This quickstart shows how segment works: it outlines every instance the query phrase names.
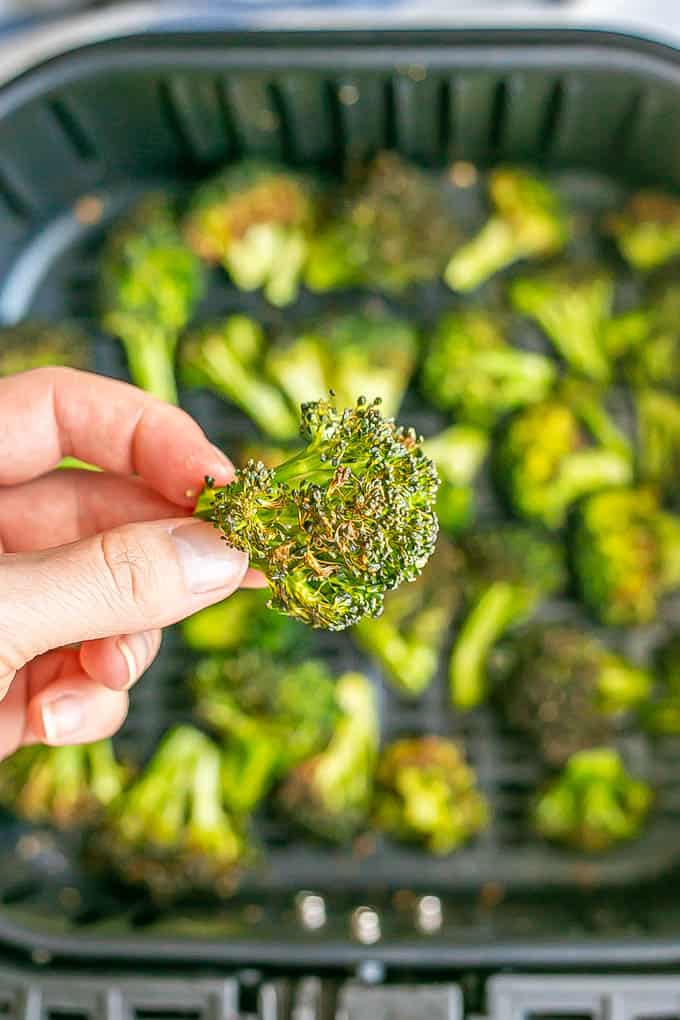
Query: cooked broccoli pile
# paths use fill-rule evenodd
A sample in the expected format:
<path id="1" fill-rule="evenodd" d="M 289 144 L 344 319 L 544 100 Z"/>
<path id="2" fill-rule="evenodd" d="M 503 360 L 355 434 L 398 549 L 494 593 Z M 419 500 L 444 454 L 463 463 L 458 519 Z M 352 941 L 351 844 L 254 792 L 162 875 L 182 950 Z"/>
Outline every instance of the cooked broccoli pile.
<path id="1" fill-rule="evenodd" d="M 207 486 L 198 502 L 196 514 L 218 526 L 230 546 L 247 551 L 251 566 L 264 571 L 271 587 L 271 607 L 317 627 L 340 631 L 366 616 L 380 613 L 385 593 L 403 582 L 415 580 L 434 550 L 438 527 L 434 510 L 438 481 L 433 463 L 424 455 L 417 434 L 381 417 L 379 402 L 367 403 L 360 398 L 355 407 L 339 413 L 331 402 L 321 401 L 303 405 L 301 431 L 307 445 L 301 452 L 273 470 L 252 462 L 238 472 L 232 485 L 219 488 Z"/>
<path id="2" fill-rule="evenodd" d="M 491 171 L 489 178 L 489 197 L 494 211 L 477 235 L 457 249 L 446 266 L 444 278 L 451 289 L 462 292 L 472 291 L 492 276 L 519 260 L 540 258 L 555 254 L 565 247 L 570 233 L 568 219 L 559 197 L 552 187 L 535 175 L 518 168 L 502 167 Z"/>
<path id="3" fill-rule="evenodd" d="M 227 600 L 202 610 L 180 624 L 182 635 L 189 648 L 200 653 L 220 653 L 233 652 L 241 648 L 256 647 L 274 655 L 283 655 L 296 651 L 304 651 L 308 643 L 308 630 L 297 621 L 272 611 L 267 607 L 268 595 L 264 589 L 239 590 Z"/>
<path id="4" fill-rule="evenodd" d="M 244 291 L 263 290 L 265 297 L 275 306 L 285 306 L 296 299 L 317 214 L 316 186 L 302 175 L 292 173 L 277 165 L 255 160 L 245 160 L 230 167 L 215 178 L 200 186 L 193 197 L 184 221 L 184 235 L 190 248 L 206 262 L 222 265 L 238 288 Z"/>
<path id="5" fill-rule="evenodd" d="M 457 234 L 454 217 L 436 181 L 394 153 L 383 152 L 375 158 L 358 181 L 352 182 L 335 203 L 330 219 L 311 243 L 304 281 L 310 289 L 320 292 L 357 285 L 380 289 L 388 293 L 400 293 L 413 284 L 434 280 L 440 276 L 446 264 Z"/>
<path id="6" fill-rule="evenodd" d="M 430 686 L 436 674 L 444 645 L 461 599 L 460 579 L 457 575 L 461 566 L 458 552 L 440 537 L 434 554 L 419 577 L 413 584 L 404 585 L 386 595 L 384 611 L 378 618 L 363 618 L 353 628 L 352 635 L 359 646 L 379 662 L 398 691 L 407 696 L 418 696 Z"/>
<path id="7" fill-rule="evenodd" d="M 657 495 L 652 489 L 642 488 L 630 489 L 620 488 L 593 494 L 578 506 L 571 542 L 571 556 L 576 583 L 582 600 L 599 621 L 614 627 L 648 623 L 654 619 L 663 596 L 680 585 L 680 518 L 661 509 Z"/>
<path id="8" fill-rule="evenodd" d="M 657 650 L 654 663 L 655 684 L 653 693 L 649 700 L 641 706 L 641 719 L 646 729 L 653 733 L 661 735 L 680 735 L 680 637 L 674 636 L 669 639 Z"/>
<path id="9" fill-rule="evenodd" d="M 26 747 L 16 752 L 0 764 L 0 803 L 25 820 L 35 823 L 50 823 L 60 829 L 79 827 L 91 821 L 119 795 L 126 780 L 127 770 L 117 762 L 110 740 L 76 746 L 52 747 L 36 745 Z"/>
<path id="10" fill-rule="evenodd" d="M 623 257 L 633 268 L 644 272 L 660 267 L 680 253 L 680 199 L 662 192 L 643 190 L 632 195 L 625 206 L 608 214 L 604 224 L 605 230 L 615 241 Z"/>
<path id="11" fill-rule="evenodd" d="M 511 670 L 499 689 L 506 717 L 511 725 L 529 736 L 536 745 L 543 760 L 552 766 L 562 766 L 574 752 L 607 744 L 614 736 L 617 722 L 624 713 L 645 703 L 653 686 L 650 673 L 627 662 L 583 629 L 565 625 L 553 624 L 534 627 L 518 636 Z"/>
<path id="12" fill-rule="evenodd" d="M 91 369 L 91 356 L 87 338 L 77 326 L 65 323 L 56 324 L 34 320 L 26 320 L 13 325 L 0 327 L 0 378 L 26 371 L 47 366 L 64 366 L 84 370 Z"/>
<path id="13" fill-rule="evenodd" d="M 437 495 L 436 510 L 441 528 L 451 536 L 456 536 L 472 524 L 475 518 L 476 506 L 474 483 L 487 456 L 490 444 L 488 432 L 474 426 L 454 425 L 423 441 L 423 451 L 434 463 L 440 479 L 440 484 Z"/>
<path id="14" fill-rule="evenodd" d="M 177 227 L 172 204 L 166 195 L 154 194 L 143 199 L 120 224 L 116 225 L 107 239 L 102 256 L 99 275 L 101 320 L 104 328 L 124 344 L 131 379 L 140 387 L 171 403 L 177 403 L 174 362 L 178 337 L 189 321 L 203 292 L 204 284 L 200 262 L 182 241 Z"/>
<path id="15" fill-rule="evenodd" d="M 279 802 L 282 810 L 302 828 L 322 838 L 335 842 L 348 842 L 368 821 L 374 786 L 374 775 L 379 743 L 379 722 L 374 691 L 369 681 L 360 673 L 347 673 L 339 678 L 336 688 L 337 702 L 342 713 L 337 722 L 327 747 L 291 770 L 279 789 Z"/>
<path id="16" fill-rule="evenodd" d="M 502 320 L 485 310 L 474 307 L 448 313 L 442 318 L 433 335 L 423 363 L 423 391 L 436 406 L 453 414 L 457 421 L 484 427 L 492 425 L 506 412 L 545 398 L 556 381 L 556 369 L 550 360 L 541 355 L 516 349 L 507 342 Z"/>
<path id="17" fill-rule="evenodd" d="M 521 526 L 505 525 L 475 531 L 461 540 L 461 547 L 464 552 L 468 608 L 456 634 L 449 665 L 449 677 L 451 700 L 458 709 L 470 710 L 485 699 L 488 689 L 488 661 L 491 650 L 510 626 L 529 616 L 541 600 L 563 589 L 566 582 L 563 552 L 561 546 Z"/>
<path id="18" fill-rule="evenodd" d="M 653 799 L 650 787 L 644 782 L 631 777 L 617 752 L 607 747 L 581 751 L 571 756 L 564 769 L 537 799 L 532 809 L 532 820 L 537 833 L 547 839 L 587 852 L 603 852 L 622 842 L 631 840 L 639 836 Z"/>

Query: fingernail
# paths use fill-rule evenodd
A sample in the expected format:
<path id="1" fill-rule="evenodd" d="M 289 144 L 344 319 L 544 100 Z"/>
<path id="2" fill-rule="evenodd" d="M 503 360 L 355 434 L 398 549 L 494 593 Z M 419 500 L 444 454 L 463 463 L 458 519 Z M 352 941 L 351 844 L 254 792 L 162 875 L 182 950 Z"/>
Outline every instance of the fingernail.
<path id="1" fill-rule="evenodd" d="M 125 636 L 117 641 L 117 646 L 125 662 L 128 673 L 128 681 L 122 689 L 127 690 L 136 682 L 148 663 L 150 647 L 147 634 L 143 632 Z"/>
<path id="2" fill-rule="evenodd" d="M 74 695 L 67 694 L 59 697 L 54 700 L 43 705 L 41 711 L 42 720 L 46 738 L 48 743 L 57 743 L 69 737 L 74 736 L 81 730 L 84 722 L 84 714 L 81 699 Z"/>
<path id="3" fill-rule="evenodd" d="M 238 586 L 248 567 L 248 557 L 244 552 L 228 547 L 213 526 L 207 523 L 196 521 L 189 524 L 178 526 L 171 534 L 176 546 L 178 557 L 188 589 L 197 594 L 228 588 L 234 589 Z"/>

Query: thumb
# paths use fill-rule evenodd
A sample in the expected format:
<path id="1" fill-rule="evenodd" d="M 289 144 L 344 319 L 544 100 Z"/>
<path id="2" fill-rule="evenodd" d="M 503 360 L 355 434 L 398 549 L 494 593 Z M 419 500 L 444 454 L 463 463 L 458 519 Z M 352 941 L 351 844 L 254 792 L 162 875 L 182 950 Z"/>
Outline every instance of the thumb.
<path id="1" fill-rule="evenodd" d="M 0 691 L 5 689 L 14 673 L 36 656 L 54 648 L 97 638 L 142 632 L 164 627 L 230 595 L 240 585 L 248 566 L 247 554 L 227 547 L 211 524 L 184 518 L 127 525 L 72 544 L 35 553 L 0 556 Z"/>

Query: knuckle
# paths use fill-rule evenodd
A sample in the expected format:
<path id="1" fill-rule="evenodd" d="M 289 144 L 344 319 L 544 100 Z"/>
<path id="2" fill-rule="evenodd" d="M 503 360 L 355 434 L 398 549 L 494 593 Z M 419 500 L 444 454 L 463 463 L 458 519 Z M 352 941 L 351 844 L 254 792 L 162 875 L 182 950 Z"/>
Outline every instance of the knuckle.
<path id="1" fill-rule="evenodd" d="M 151 602 L 154 571 L 151 559 L 132 530 L 123 528 L 102 534 L 99 538 L 99 546 L 105 574 L 111 587 L 118 599 L 141 610 L 146 610 Z"/>

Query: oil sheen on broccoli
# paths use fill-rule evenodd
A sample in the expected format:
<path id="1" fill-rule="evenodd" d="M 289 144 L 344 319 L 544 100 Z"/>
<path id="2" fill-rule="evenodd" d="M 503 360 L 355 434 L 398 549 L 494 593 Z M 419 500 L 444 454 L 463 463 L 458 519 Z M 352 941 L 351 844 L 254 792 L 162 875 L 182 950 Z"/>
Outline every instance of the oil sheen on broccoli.
<path id="1" fill-rule="evenodd" d="M 381 611 L 385 593 L 418 576 L 433 551 L 439 529 L 434 508 L 439 481 L 433 464 L 422 452 L 421 443 L 413 430 L 402 428 L 382 416 L 378 401 L 368 404 L 360 398 L 355 407 L 339 412 L 332 403 L 321 401 L 303 405 L 301 431 L 307 446 L 299 453 L 273 470 L 252 462 L 237 473 L 233 484 L 220 488 L 206 487 L 195 510 L 199 517 L 214 522 L 230 546 L 248 552 L 251 566 L 264 571 L 271 589 L 270 606 L 316 627 L 339 631 Z"/>
<path id="2" fill-rule="evenodd" d="M 609 213 L 604 220 L 605 231 L 614 239 L 622 255 L 633 268 L 642 271 L 650 271 L 663 265 L 680 253 L 680 200 L 676 197 L 662 192 L 643 190 L 632 195 L 624 207 Z"/>
<path id="3" fill-rule="evenodd" d="M 62 366 L 85 370 L 91 369 L 92 360 L 87 338 L 75 325 L 43 322 L 35 320 L 26 320 L 10 326 L 0 327 L 0 378 L 26 371 L 48 366 Z"/>

